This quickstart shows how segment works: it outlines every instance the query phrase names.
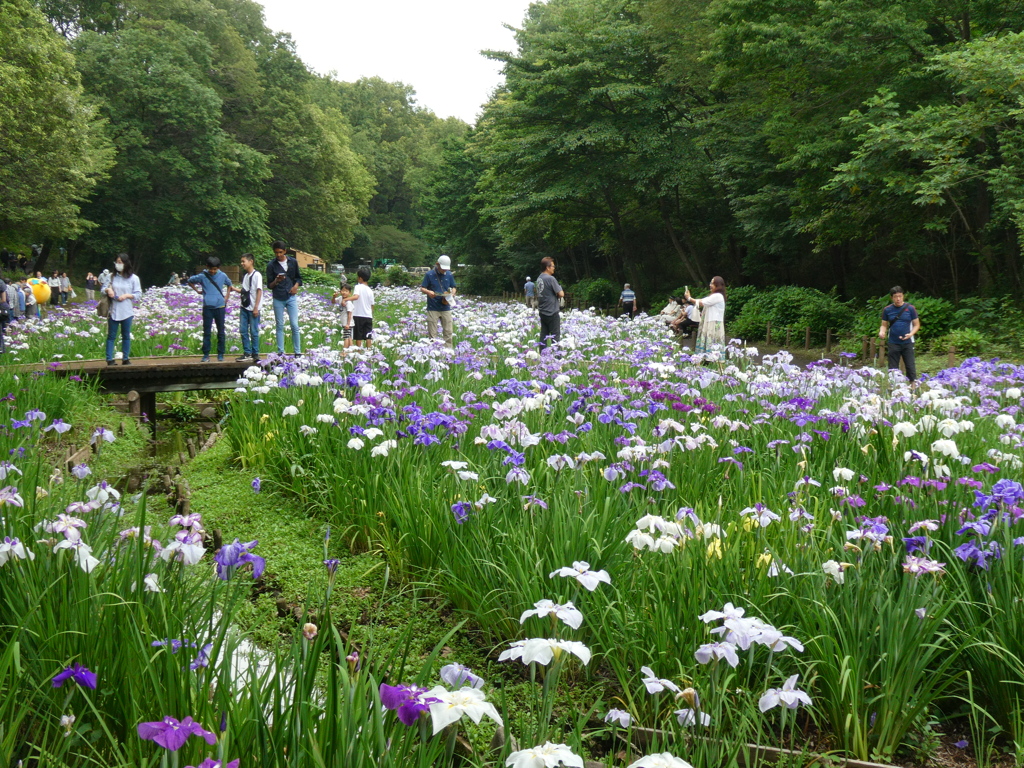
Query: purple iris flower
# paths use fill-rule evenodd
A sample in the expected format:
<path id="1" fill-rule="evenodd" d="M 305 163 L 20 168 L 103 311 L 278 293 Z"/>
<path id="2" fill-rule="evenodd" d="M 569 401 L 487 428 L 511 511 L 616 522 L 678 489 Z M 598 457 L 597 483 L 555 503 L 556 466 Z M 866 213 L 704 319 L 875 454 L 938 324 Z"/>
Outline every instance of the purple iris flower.
<path id="1" fill-rule="evenodd" d="M 54 419 L 51 424 L 43 429 L 43 432 L 47 432 L 52 430 L 57 432 L 59 434 L 64 434 L 72 428 L 72 424 L 68 424 L 62 419 Z"/>
<path id="2" fill-rule="evenodd" d="M 643 470 L 640 474 L 648 480 L 651 489 L 658 492 L 668 489 L 674 490 L 675 486 L 666 478 L 664 474 L 657 470 Z"/>
<path id="3" fill-rule="evenodd" d="M 451 510 L 457 523 L 462 524 L 467 520 L 472 509 L 472 503 L 463 501 L 451 505 Z"/>
<path id="4" fill-rule="evenodd" d="M 216 760 L 212 758 L 206 758 L 197 766 L 187 766 L 184 768 L 239 768 L 240 759 L 236 759 L 227 763 L 223 763 L 219 760 Z"/>
<path id="5" fill-rule="evenodd" d="M 635 489 L 641 489 L 646 490 L 646 486 L 642 484 L 638 483 L 631 482 L 627 482 L 618 489 L 620 493 L 628 493 Z"/>
<path id="6" fill-rule="evenodd" d="M 1024 498 L 1024 487 L 1018 482 L 1008 479 L 1004 479 L 997 482 L 992 488 L 992 492 L 990 496 L 990 500 L 1006 506 L 1010 506 L 1014 505 Z"/>
<path id="7" fill-rule="evenodd" d="M 194 671 L 200 668 L 204 668 L 209 666 L 209 655 L 214 643 L 208 643 L 200 648 L 196 657 L 190 665 L 190 669 Z"/>
<path id="8" fill-rule="evenodd" d="M 76 662 L 59 673 L 52 680 L 52 687 L 59 688 L 63 686 L 64 682 L 71 680 L 82 687 L 95 690 L 97 682 L 97 678 L 96 674 L 85 667 Z"/>
<path id="9" fill-rule="evenodd" d="M 261 490 L 261 480 L 258 476 L 253 479 L 251 485 L 253 489 L 258 494 Z"/>
<path id="10" fill-rule="evenodd" d="M 458 688 L 467 685 L 477 689 L 483 688 L 485 681 L 473 673 L 470 668 L 460 664 L 454 663 L 443 666 L 439 674 L 442 681 L 451 688 Z"/>
<path id="11" fill-rule="evenodd" d="M 397 711 L 398 718 L 404 724 L 411 727 L 422 714 L 429 711 L 429 704 L 438 703 L 438 699 L 431 697 L 423 698 L 428 689 L 412 685 L 390 686 L 382 683 L 380 687 L 380 694 L 381 702 L 385 708 Z"/>
<path id="12" fill-rule="evenodd" d="M 329 576 L 333 576 L 335 573 L 341 560 L 331 558 L 333 559 L 325 559 L 323 563 L 327 570 Z"/>
<path id="13" fill-rule="evenodd" d="M 903 539 L 908 554 L 911 554 L 915 552 L 921 552 L 927 554 L 929 543 L 927 536 L 915 536 L 913 537 L 907 537 Z"/>
<path id="14" fill-rule="evenodd" d="M 966 563 L 972 563 L 985 570 L 988 570 L 989 566 L 987 562 L 987 558 L 995 556 L 997 560 L 1001 555 L 1001 551 L 995 542 L 991 542 L 988 549 L 981 548 L 973 541 L 961 545 L 953 550 L 953 554 Z"/>
<path id="15" fill-rule="evenodd" d="M 77 479 L 81 480 L 92 473 L 87 464 L 81 463 L 72 468 L 71 472 Z"/>
<path id="16" fill-rule="evenodd" d="M 994 465 L 990 463 L 985 462 L 972 466 L 972 472 L 978 473 L 983 472 L 994 473 L 999 471 L 999 467 Z"/>
<path id="17" fill-rule="evenodd" d="M 981 520 L 970 522 L 965 523 L 957 532 L 957 535 L 964 535 L 968 533 L 973 533 L 982 536 L 987 536 L 990 532 L 991 526 L 988 522 Z"/>
<path id="18" fill-rule="evenodd" d="M 214 734 L 206 730 L 198 723 L 194 722 L 190 716 L 181 721 L 169 716 L 160 721 L 140 723 L 137 727 L 139 737 L 145 740 L 150 740 L 170 751 L 176 751 L 182 747 L 190 736 L 194 735 L 204 739 L 211 746 L 217 742 Z"/>
<path id="19" fill-rule="evenodd" d="M 228 581 L 237 568 L 247 563 L 253 563 L 253 579 L 259 579 L 265 568 L 265 559 L 257 555 L 251 554 L 250 550 L 258 544 L 258 539 L 247 543 L 241 543 L 237 537 L 232 544 L 223 545 L 215 555 L 218 578 Z"/>
<path id="20" fill-rule="evenodd" d="M 159 647 L 168 646 L 171 648 L 172 654 L 176 654 L 184 644 L 183 641 L 176 639 L 168 639 L 152 641 L 151 644 L 152 647 Z"/>

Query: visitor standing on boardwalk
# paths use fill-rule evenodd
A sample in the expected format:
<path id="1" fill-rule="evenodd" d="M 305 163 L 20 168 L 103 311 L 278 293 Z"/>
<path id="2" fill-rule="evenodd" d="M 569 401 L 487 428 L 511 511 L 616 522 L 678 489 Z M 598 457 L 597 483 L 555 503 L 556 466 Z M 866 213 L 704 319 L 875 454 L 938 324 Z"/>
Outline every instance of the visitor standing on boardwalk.
<path id="1" fill-rule="evenodd" d="M 564 293 L 558 281 L 554 278 L 555 264 L 554 260 L 548 256 L 541 260 L 541 272 L 536 285 L 536 289 L 540 323 L 540 337 L 542 348 L 547 349 L 552 342 L 557 343 L 560 339 L 560 311 Z"/>
<path id="2" fill-rule="evenodd" d="M 259 361 L 259 342 L 260 314 L 263 297 L 262 275 L 255 267 L 254 255 L 250 253 L 244 253 L 241 257 L 241 265 L 243 272 L 241 288 L 237 288 L 241 298 L 240 323 L 239 327 L 243 348 L 243 355 L 237 358 L 237 362 L 245 362 L 250 360 L 255 363 Z"/>
<path id="3" fill-rule="evenodd" d="M 449 348 L 453 348 L 453 334 L 452 305 L 456 291 L 456 283 L 450 270 L 451 262 L 447 255 L 441 255 L 432 269 L 424 277 L 419 290 L 427 296 L 427 329 L 429 338 L 434 339 L 438 338 L 438 324 L 440 323 L 445 343 Z"/>
<path id="4" fill-rule="evenodd" d="M 684 296 L 686 303 L 694 305 L 701 310 L 701 318 L 695 348 L 695 354 L 704 354 L 723 351 L 725 344 L 725 335 L 724 320 L 726 297 L 726 286 L 724 280 L 719 276 L 714 276 L 709 285 L 711 293 L 703 299 L 692 299 L 688 287 Z"/>
<path id="5" fill-rule="evenodd" d="M 904 290 L 899 286 L 894 286 L 890 291 L 891 303 L 883 309 L 878 334 L 879 338 L 886 339 L 888 352 L 888 370 L 898 370 L 901 358 L 904 363 L 906 375 L 912 385 L 917 381 L 914 339 L 920 328 L 920 320 L 915 307 L 904 300 Z"/>
<path id="6" fill-rule="evenodd" d="M 133 271 L 131 260 L 127 254 L 122 253 L 114 260 L 115 272 L 105 290 L 110 300 L 110 306 L 108 318 L 108 332 L 106 342 L 106 359 L 108 365 L 114 365 L 114 349 L 118 331 L 120 330 L 122 345 L 122 365 L 130 365 L 131 337 L 131 325 L 135 313 L 134 302 L 141 300 L 142 292 L 140 279 Z"/>
<path id="7" fill-rule="evenodd" d="M 232 282 L 229 277 L 220 270 L 221 262 L 218 257 L 212 256 L 207 259 L 207 269 L 197 275 L 189 277 L 187 281 L 203 298 L 202 316 L 203 320 L 202 362 L 208 362 L 211 349 L 211 333 L 213 322 L 217 327 L 217 355 L 219 361 L 223 361 L 226 348 L 225 315 L 226 310 L 225 289 L 230 292 Z"/>
<path id="8" fill-rule="evenodd" d="M 278 240 L 271 245 L 275 256 L 267 268 L 266 288 L 272 291 L 276 330 L 277 354 L 285 355 L 284 315 L 287 311 L 291 332 L 294 355 L 301 355 L 301 342 L 298 318 L 297 293 L 302 284 L 297 260 L 288 255 L 288 247 L 283 241 Z"/>

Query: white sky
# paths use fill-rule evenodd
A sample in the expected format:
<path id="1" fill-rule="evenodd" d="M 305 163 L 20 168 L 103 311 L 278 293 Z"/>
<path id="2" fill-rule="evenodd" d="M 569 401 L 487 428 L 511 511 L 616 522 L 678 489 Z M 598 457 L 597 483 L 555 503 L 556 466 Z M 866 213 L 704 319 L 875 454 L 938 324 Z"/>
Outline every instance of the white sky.
<path id="1" fill-rule="evenodd" d="M 264 5 L 266 22 L 272 30 L 291 33 L 302 61 L 322 75 L 335 70 L 340 81 L 353 81 L 361 77 L 378 76 L 390 82 L 400 81 L 415 88 L 418 104 L 443 117 L 454 116 L 472 124 L 493 89 L 500 83 L 500 64 L 480 55 L 479 50 L 514 50 L 514 34 L 502 26 L 504 22 L 520 28 L 530 0 L 259 0 Z"/>

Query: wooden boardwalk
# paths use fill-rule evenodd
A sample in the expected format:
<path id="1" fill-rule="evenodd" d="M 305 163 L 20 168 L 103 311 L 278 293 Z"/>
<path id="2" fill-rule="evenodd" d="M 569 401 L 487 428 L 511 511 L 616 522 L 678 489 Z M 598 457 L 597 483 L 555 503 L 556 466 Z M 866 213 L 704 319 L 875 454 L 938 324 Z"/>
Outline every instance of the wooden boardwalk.
<path id="1" fill-rule="evenodd" d="M 239 377 L 253 363 L 249 362 L 240 363 L 233 360 L 202 362 L 201 356 L 133 357 L 130 365 L 107 365 L 106 360 L 65 360 L 29 365 L 12 366 L 10 371 L 23 373 L 47 371 L 59 376 L 77 376 L 84 380 L 96 380 L 100 391 L 112 394 L 128 394 L 131 411 L 140 416 L 145 416 L 155 425 L 156 395 L 162 392 L 177 392 L 235 388 Z"/>

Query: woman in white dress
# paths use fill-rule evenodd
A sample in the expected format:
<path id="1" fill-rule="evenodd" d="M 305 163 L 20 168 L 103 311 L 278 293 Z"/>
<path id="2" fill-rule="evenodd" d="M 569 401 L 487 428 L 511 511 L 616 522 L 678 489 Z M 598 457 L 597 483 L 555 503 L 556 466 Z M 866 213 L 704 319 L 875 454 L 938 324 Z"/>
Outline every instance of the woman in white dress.
<path id="1" fill-rule="evenodd" d="M 725 346 L 725 338 L 724 319 L 726 295 L 726 288 L 724 280 L 719 276 L 714 276 L 710 283 L 711 294 L 702 299 L 693 299 L 687 289 L 684 297 L 686 302 L 699 308 L 702 314 L 695 347 L 696 354 L 703 354 L 723 350 Z"/>

